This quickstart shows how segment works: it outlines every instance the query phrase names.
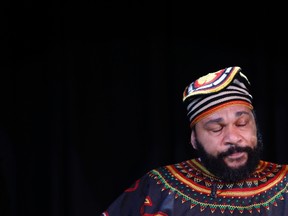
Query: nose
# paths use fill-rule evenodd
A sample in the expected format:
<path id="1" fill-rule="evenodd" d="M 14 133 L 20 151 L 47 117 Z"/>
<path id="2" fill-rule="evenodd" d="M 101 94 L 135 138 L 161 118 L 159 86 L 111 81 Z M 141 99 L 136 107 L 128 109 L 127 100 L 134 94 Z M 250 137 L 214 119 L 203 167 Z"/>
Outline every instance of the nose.
<path id="1" fill-rule="evenodd" d="M 228 125 L 230 126 L 225 127 L 225 131 L 224 142 L 225 144 L 229 145 L 233 144 L 231 145 L 239 144 L 241 142 L 242 138 L 241 133 L 237 127 L 233 125 Z"/>

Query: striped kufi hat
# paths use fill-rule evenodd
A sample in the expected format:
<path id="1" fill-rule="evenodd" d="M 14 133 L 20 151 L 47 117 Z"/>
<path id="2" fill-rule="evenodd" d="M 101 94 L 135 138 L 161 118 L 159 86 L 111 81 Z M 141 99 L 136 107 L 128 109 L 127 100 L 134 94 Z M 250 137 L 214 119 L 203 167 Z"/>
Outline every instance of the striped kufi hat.
<path id="1" fill-rule="evenodd" d="M 198 122 L 205 117 L 218 110 L 224 107 L 235 104 L 240 104 L 248 107 L 253 110 L 252 101 L 253 97 L 249 92 L 250 83 L 247 77 L 241 72 L 241 68 L 237 66 L 233 67 L 228 67 L 206 75 L 199 78 L 186 87 L 183 94 L 183 101 L 187 106 L 187 114 L 190 121 L 190 126 L 192 127 Z"/>

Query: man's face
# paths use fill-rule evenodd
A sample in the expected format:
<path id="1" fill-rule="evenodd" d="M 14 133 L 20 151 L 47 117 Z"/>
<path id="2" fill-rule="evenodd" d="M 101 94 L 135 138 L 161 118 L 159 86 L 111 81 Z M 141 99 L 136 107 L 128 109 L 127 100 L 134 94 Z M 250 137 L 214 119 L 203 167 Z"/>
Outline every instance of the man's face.
<path id="1" fill-rule="evenodd" d="M 215 112 L 209 116 L 203 119 L 196 124 L 194 129 L 191 134 L 191 142 L 194 148 L 198 150 L 201 160 L 208 170 L 214 174 L 228 181 L 235 181 L 244 179 L 252 172 L 253 172 L 258 164 L 262 148 L 262 144 L 258 144 L 257 129 L 254 116 L 250 109 L 241 105 L 232 105 Z"/>

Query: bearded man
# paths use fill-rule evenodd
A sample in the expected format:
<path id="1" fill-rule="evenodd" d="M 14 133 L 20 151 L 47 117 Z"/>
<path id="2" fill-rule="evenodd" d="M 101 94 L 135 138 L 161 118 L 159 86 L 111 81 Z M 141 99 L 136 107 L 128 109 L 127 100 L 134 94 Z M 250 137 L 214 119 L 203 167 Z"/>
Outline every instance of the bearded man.
<path id="1" fill-rule="evenodd" d="M 138 215 L 149 216 L 155 215 L 160 216 L 212 215 L 217 216 L 230 215 L 253 216 L 257 215 L 284 216 L 288 215 L 288 166 L 261 160 L 261 155 L 263 144 L 257 125 L 255 112 L 252 101 L 253 98 L 249 91 L 250 83 L 239 66 L 225 68 L 203 76 L 194 81 L 185 88 L 183 95 L 183 100 L 186 107 L 191 129 L 191 143 L 194 149 L 199 153 L 198 157 L 175 164 L 163 166 L 152 170 L 139 179 L 113 202 L 102 214 L 102 216 L 134 216 Z"/>

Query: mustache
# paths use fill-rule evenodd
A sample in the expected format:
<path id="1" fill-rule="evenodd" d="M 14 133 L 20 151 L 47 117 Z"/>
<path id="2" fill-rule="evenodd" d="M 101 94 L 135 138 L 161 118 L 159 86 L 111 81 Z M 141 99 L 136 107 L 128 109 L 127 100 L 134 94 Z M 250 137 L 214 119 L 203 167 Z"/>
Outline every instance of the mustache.
<path id="1" fill-rule="evenodd" d="M 218 155 L 219 158 L 223 158 L 232 154 L 237 153 L 243 152 L 247 152 L 248 154 L 252 152 L 254 150 L 250 147 L 245 147 L 234 146 L 230 147 L 227 151 L 223 152 Z"/>

